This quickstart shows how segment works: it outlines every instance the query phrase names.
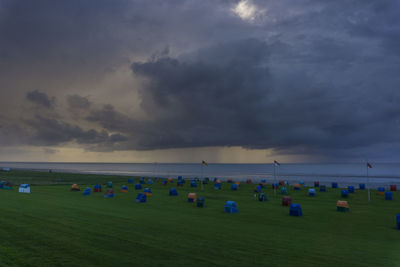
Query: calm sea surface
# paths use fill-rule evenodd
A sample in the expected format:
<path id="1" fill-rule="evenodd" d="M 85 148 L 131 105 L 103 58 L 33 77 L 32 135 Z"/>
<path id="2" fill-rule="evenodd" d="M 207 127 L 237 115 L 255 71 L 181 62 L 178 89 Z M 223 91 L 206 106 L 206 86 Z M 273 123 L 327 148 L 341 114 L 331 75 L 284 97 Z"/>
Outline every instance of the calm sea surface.
<path id="1" fill-rule="evenodd" d="M 304 180 L 306 182 L 311 182 L 317 180 L 324 182 L 336 181 L 348 184 L 359 183 L 366 183 L 370 182 L 376 184 L 400 183 L 400 163 L 388 163 L 374 164 L 373 168 L 369 170 L 369 179 L 366 178 L 367 172 L 365 164 L 281 164 L 281 166 L 275 168 L 276 176 L 274 176 L 274 164 L 211 164 L 207 167 L 203 167 L 199 164 L 148 163 L 144 164 L 140 163 L 61 163 L 39 162 L 35 163 L 31 162 L 0 162 L 0 167 L 9 167 L 12 169 L 27 169 L 31 170 L 60 172 L 83 173 L 109 174 L 131 176 L 145 176 L 172 177 L 183 176 L 184 178 L 205 177 L 225 179 L 230 178 L 244 180 L 249 178 L 255 181 L 262 179 L 266 179 L 270 181 L 277 179 L 282 179 L 292 181 Z"/>

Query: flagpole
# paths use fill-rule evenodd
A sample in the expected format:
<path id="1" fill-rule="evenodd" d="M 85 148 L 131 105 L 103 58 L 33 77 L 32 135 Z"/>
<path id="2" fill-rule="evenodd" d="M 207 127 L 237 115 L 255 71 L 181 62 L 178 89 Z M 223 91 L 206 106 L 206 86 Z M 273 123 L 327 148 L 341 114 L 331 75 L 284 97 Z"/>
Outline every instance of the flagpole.
<path id="1" fill-rule="evenodd" d="M 276 165 L 274 161 L 273 165 L 274 163 L 274 182 L 275 180 L 274 189 L 274 195 L 276 195 Z"/>
<path id="2" fill-rule="evenodd" d="M 366 166 L 367 171 L 367 175 L 368 189 L 368 200 L 370 203 L 370 183 L 369 176 L 369 172 L 368 168 L 369 170 L 368 162 L 368 160 Z"/>
<path id="3" fill-rule="evenodd" d="M 201 164 L 201 178 L 200 180 L 201 184 L 201 188 L 203 192 L 203 161 Z"/>

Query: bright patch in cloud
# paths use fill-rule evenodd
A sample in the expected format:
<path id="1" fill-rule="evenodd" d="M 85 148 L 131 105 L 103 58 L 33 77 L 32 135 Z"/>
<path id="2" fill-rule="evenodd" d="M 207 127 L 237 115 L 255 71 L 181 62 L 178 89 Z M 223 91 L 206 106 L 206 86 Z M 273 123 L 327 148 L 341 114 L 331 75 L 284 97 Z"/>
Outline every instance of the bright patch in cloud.
<path id="1" fill-rule="evenodd" d="M 242 19 L 246 21 L 253 22 L 256 18 L 256 17 L 266 12 L 265 11 L 258 8 L 255 4 L 250 1 L 252 0 L 241 0 L 233 9 L 232 11 Z"/>

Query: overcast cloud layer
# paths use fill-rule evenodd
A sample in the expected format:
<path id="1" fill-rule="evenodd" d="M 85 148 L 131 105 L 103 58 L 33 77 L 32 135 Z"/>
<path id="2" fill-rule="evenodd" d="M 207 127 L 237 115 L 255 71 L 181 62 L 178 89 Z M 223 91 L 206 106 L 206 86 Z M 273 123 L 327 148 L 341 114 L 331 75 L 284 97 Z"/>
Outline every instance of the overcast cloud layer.
<path id="1" fill-rule="evenodd" d="M 400 134 L 400 1 L 386 0 L 321 1 L 313 0 L 253 1 L 198 1 L 194 0 L 158 1 L 115 0 L 71 1 L 38 0 L 34 1 L 0 0 L 0 145 L 4 147 L 32 146 L 45 148 L 78 147 L 97 152 L 212 147 L 241 147 L 249 149 L 272 149 L 276 155 L 307 155 L 323 159 L 359 159 L 367 157 L 385 160 L 399 160 Z"/>

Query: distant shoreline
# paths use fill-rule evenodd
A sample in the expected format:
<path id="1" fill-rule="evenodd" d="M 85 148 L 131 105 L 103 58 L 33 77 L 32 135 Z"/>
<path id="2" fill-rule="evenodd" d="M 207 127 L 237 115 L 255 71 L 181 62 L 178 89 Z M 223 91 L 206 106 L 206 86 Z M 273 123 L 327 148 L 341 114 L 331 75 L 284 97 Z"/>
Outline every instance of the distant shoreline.
<path id="1" fill-rule="evenodd" d="M 269 184 L 281 180 L 287 181 L 291 184 L 298 183 L 300 180 L 305 182 L 305 184 L 310 186 L 313 185 L 314 181 L 319 181 L 322 186 L 322 184 L 330 186 L 332 182 L 337 182 L 343 186 L 353 185 L 357 186 L 361 183 L 367 184 L 371 184 L 371 187 L 383 186 L 387 187 L 391 184 L 396 184 L 400 186 L 400 177 L 392 176 L 394 177 L 382 176 L 370 176 L 368 180 L 365 176 L 345 176 L 298 174 L 286 174 L 275 177 L 277 179 L 270 175 L 266 175 L 262 177 L 252 177 L 248 175 L 245 177 L 235 177 L 234 180 L 243 182 L 250 178 L 253 183 L 259 183 L 262 179 L 266 179 Z M 162 178 L 176 178 L 180 175 L 169 175 L 160 173 L 157 175 L 153 175 L 152 173 L 148 173 L 145 175 L 133 172 L 115 171 L 89 171 L 71 170 L 49 169 L 19 168 L 12 168 L 11 170 L 19 171 L 36 172 L 63 174 L 67 175 L 72 174 L 96 175 L 128 177 L 139 177 L 141 176 L 149 178 L 153 178 L 157 177 Z M 215 178 L 225 181 L 229 178 L 233 178 L 230 176 L 215 176 Z M 183 176 L 184 179 L 192 179 L 195 177 Z M 1 171 L 0 175 L 7 172 Z M 209 178 L 213 181 L 214 176 Z"/>
<path id="2" fill-rule="evenodd" d="M 90 174 L 107 175 L 135 176 L 139 176 L 134 173 L 141 173 L 143 172 L 125 171 L 90 171 L 70 170 L 62 169 L 34 168 L 12 168 L 12 170 L 25 171 L 45 172 L 66 173 Z M 285 177 L 312 177 L 333 178 L 337 178 L 341 179 L 348 178 L 366 178 L 366 175 L 341 175 L 319 174 L 289 174 L 285 173 L 280 176 Z M 370 175 L 369 178 L 378 179 L 400 179 L 400 176 L 394 176 L 386 175 L 382 176 Z M 156 177 L 165 178 L 177 178 L 172 175 L 164 174 L 160 174 Z M 219 176 L 214 176 L 217 178 L 225 178 L 227 179 L 232 177 L 228 176 L 223 177 Z M 272 178 L 270 174 L 266 174 L 265 177 Z M 191 177 L 186 177 L 186 179 L 195 178 L 196 176 Z M 153 175 L 148 177 L 154 177 Z M 245 180 L 247 178 L 242 178 Z"/>

